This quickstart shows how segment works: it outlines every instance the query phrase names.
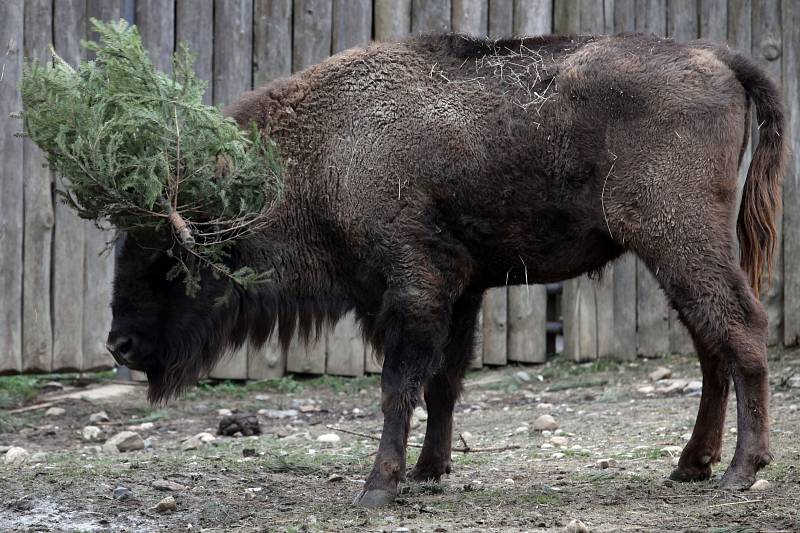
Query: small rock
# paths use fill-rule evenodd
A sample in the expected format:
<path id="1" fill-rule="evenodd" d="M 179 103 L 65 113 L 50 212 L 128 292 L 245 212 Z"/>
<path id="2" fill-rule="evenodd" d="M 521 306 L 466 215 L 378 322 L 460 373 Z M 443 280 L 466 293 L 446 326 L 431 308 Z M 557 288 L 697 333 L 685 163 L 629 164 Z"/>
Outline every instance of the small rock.
<path id="1" fill-rule="evenodd" d="M 194 436 L 188 438 L 183 441 L 182 446 L 182 450 L 185 451 L 197 449 L 205 445 L 210 444 L 216 440 L 215 436 L 207 432 L 201 432 Z"/>
<path id="2" fill-rule="evenodd" d="M 222 408 L 217 410 L 218 415 L 222 417 L 229 416 L 233 414 L 233 413 L 230 409 Z"/>
<path id="3" fill-rule="evenodd" d="M 0 454 L 5 454 L 8 450 L 12 448 L 12 446 L 2 445 L 0 445 Z"/>
<path id="4" fill-rule="evenodd" d="M 682 448 L 679 446 L 672 445 L 670 446 L 666 446 L 660 449 L 661 456 L 666 457 L 666 456 L 673 457 L 680 455 Z"/>
<path id="5" fill-rule="evenodd" d="M 341 475 L 337 474 L 332 474 L 326 481 L 330 483 L 342 481 L 345 478 Z"/>
<path id="6" fill-rule="evenodd" d="M 687 394 L 692 394 L 697 393 L 702 391 L 703 384 L 702 381 L 691 381 L 683 388 L 683 392 Z"/>
<path id="7" fill-rule="evenodd" d="M 533 429 L 539 431 L 549 430 L 552 431 L 558 429 L 558 424 L 554 418 L 550 415 L 541 415 L 534 421 L 533 425 Z"/>
<path id="8" fill-rule="evenodd" d="M 106 441 L 103 445 L 103 450 L 114 452 L 114 451 L 125 452 L 145 449 L 145 445 L 143 440 L 139 434 L 131 431 L 123 431 L 118 433 Z"/>
<path id="9" fill-rule="evenodd" d="M 553 432 L 548 430 L 543 430 L 541 433 L 543 437 L 548 438 L 552 436 Z"/>
<path id="10" fill-rule="evenodd" d="M 179 483 L 168 480 L 161 479 L 163 480 L 157 480 L 152 483 L 152 487 L 158 490 L 165 491 L 182 491 L 187 490 L 187 487 Z"/>
<path id="11" fill-rule="evenodd" d="M 647 386 L 639 387 L 636 391 L 642 394 L 649 394 L 654 392 L 655 391 L 655 387 L 649 385 Z"/>
<path id="12" fill-rule="evenodd" d="M 512 478 L 506 478 L 505 480 L 504 478 L 504 483 L 508 485 L 512 485 L 516 483 L 515 482 Z"/>
<path id="13" fill-rule="evenodd" d="M 89 419 L 91 423 L 95 424 L 102 423 L 106 423 L 111 421 L 108 415 L 105 411 L 100 411 L 90 415 Z"/>
<path id="14" fill-rule="evenodd" d="M 688 432 L 682 435 L 681 436 L 681 440 L 685 441 L 683 442 L 687 442 L 691 439 L 692 433 L 690 432 Z"/>
<path id="15" fill-rule="evenodd" d="M 754 491 L 762 491 L 766 490 L 770 487 L 770 483 L 767 480 L 763 479 L 759 479 L 753 483 L 749 489 L 749 490 Z"/>
<path id="16" fill-rule="evenodd" d="M 420 406 L 416 406 L 414 410 L 412 416 L 415 417 L 420 421 L 427 421 L 428 417 L 428 414 L 426 410 Z M 355 408 L 354 411 L 355 413 Z"/>
<path id="17" fill-rule="evenodd" d="M 245 457 L 253 457 L 257 456 L 257 452 L 255 448 L 243 448 L 242 451 L 242 456 Z"/>
<path id="18" fill-rule="evenodd" d="M 567 445 L 568 441 L 569 440 L 565 437 L 561 436 L 553 436 L 550 440 L 551 444 L 552 444 L 557 447 L 563 447 Z"/>
<path id="19" fill-rule="evenodd" d="M 542 449 L 553 449 L 553 444 L 549 443 L 544 443 L 539 447 Z"/>
<path id="20" fill-rule="evenodd" d="M 528 426 L 522 426 L 518 427 L 514 430 L 514 434 L 520 434 L 527 433 L 529 429 Z"/>
<path id="21" fill-rule="evenodd" d="M 82 431 L 82 438 L 87 441 L 98 441 L 103 439 L 103 433 L 102 429 L 96 426 L 85 426 Z"/>
<path id="22" fill-rule="evenodd" d="M 29 452 L 23 448 L 13 446 L 9 448 L 5 454 L 4 463 L 8 465 L 20 465 L 26 463 L 30 457 Z"/>
<path id="23" fill-rule="evenodd" d="M 598 460 L 596 464 L 598 468 L 602 469 L 606 469 L 617 466 L 617 461 L 613 459 L 607 458 L 609 459 L 602 459 Z"/>
<path id="24" fill-rule="evenodd" d="M 112 493 L 114 498 L 121 501 L 126 501 L 134 498 L 134 494 L 129 488 L 122 486 L 118 486 L 113 489 Z"/>
<path id="25" fill-rule="evenodd" d="M 30 458 L 30 462 L 33 463 L 46 463 L 47 461 L 47 454 L 44 452 L 38 452 L 33 454 Z"/>
<path id="26" fill-rule="evenodd" d="M 683 391 L 687 384 L 686 380 L 681 380 L 664 380 L 664 386 L 661 386 L 656 389 L 656 393 L 667 395 Z"/>
<path id="27" fill-rule="evenodd" d="M 51 407 L 45 412 L 45 416 L 50 417 L 56 417 L 63 416 L 66 412 L 66 410 L 62 408 L 58 407 Z"/>
<path id="28" fill-rule="evenodd" d="M 55 381 L 49 381 L 42 384 L 39 388 L 41 392 L 45 393 L 50 392 L 61 391 L 65 388 L 63 384 L 59 382 Z"/>
<path id="29" fill-rule="evenodd" d="M 800 388 L 800 375 L 795 375 L 791 377 L 788 379 L 787 384 L 790 388 Z"/>
<path id="30" fill-rule="evenodd" d="M 560 452 L 556 452 L 551 455 L 551 458 L 556 459 L 560 459 L 565 457 L 565 454 Z"/>
<path id="31" fill-rule="evenodd" d="M 589 533 L 589 528 L 581 521 L 576 519 L 572 519 L 567 525 L 564 530 L 564 533 Z"/>
<path id="32" fill-rule="evenodd" d="M 538 408 L 536 409 L 549 410 L 553 408 L 553 404 L 549 403 L 538 403 L 536 407 Z"/>
<path id="33" fill-rule="evenodd" d="M 515 379 L 522 382 L 527 383 L 531 381 L 531 377 L 529 373 L 523 370 L 516 372 L 514 374 Z"/>
<path id="34" fill-rule="evenodd" d="M 664 379 L 669 379 L 672 375 L 672 370 L 666 367 L 662 366 L 658 367 L 652 372 L 648 375 L 649 379 L 654 382 Z"/>
<path id="35" fill-rule="evenodd" d="M 175 498 L 171 496 L 169 496 L 158 502 L 159 503 L 155 506 L 154 510 L 159 513 L 173 512 L 177 510 L 177 506 Z"/>
<path id="36" fill-rule="evenodd" d="M 327 433 L 318 436 L 316 440 L 322 443 L 330 443 L 332 444 L 340 442 L 341 438 L 337 434 L 333 433 Z"/>
<path id="37" fill-rule="evenodd" d="M 293 418 L 299 416 L 299 411 L 295 409 L 282 410 L 266 409 L 262 409 L 258 411 L 258 414 L 263 416 L 269 419 L 276 419 Z"/>
<path id="38" fill-rule="evenodd" d="M 218 431 L 218 435 L 230 436 L 234 436 L 238 433 L 244 436 L 260 435 L 261 431 L 260 424 L 257 415 L 250 413 L 237 413 L 223 417 L 219 424 Z"/>

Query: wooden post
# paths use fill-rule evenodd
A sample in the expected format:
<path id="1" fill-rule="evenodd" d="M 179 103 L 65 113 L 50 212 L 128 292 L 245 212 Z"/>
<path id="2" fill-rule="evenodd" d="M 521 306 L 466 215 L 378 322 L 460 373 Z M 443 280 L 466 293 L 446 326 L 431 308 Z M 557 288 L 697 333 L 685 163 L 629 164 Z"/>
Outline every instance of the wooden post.
<path id="1" fill-rule="evenodd" d="M 13 135 L 22 128 L 19 120 L 10 118 L 9 114 L 21 110 L 22 106 L 20 93 L 18 88 L 22 72 L 23 52 L 24 4 L 23 0 L 13 0 L 0 3 L 0 55 L 3 68 L 3 80 L 0 84 L 0 146 L 2 152 L 0 184 L 0 241 L 2 248 L 0 255 L 0 373 L 22 370 L 22 346 L 23 212 L 24 181 L 23 172 L 24 151 L 22 139 Z"/>
<path id="2" fill-rule="evenodd" d="M 213 103 L 217 105 L 224 105 L 233 102 L 243 93 L 252 88 L 252 74 L 253 8 L 252 0 L 230 0 L 216 3 L 214 13 Z M 246 379 L 248 370 L 248 347 L 247 343 L 237 351 L 221 360 L 209 375 L 213 378 L 224 379 Z"/>
<path id="3" fill-rule="evenodd" d="M 381 41 L 392 41 L 397 40 L 409 34 L 411 30 L 411 0 L 374 0 L 374 39 Z"/>
<path id="4" fill-rule="evenodd" d="M 137 0 L 136 4 L 135 21 L 140 33 L 143 46 L 147 51 L 155 67 L 162 72 L 172 73 L 172 57 L 175 39 L 175 6 L 173 2 L 165 2 L 158 0 Z"/>
<path id="5" fill-rule="evenodd" d="M 451 25 L 453 31 L 465 33 L 476 36 L 484 36 L 488 35 L 488 3 L 484 0 L 452 0 L 452 18 Z"/>
<path id="6" fill-rule="evenodd" d="M 489 11 L 488 18 L 489 36 L 494 39 L 510 38 L 513 34 L 513 12 L 514 0 L 489 0 Z"/>
<path id="7" fill-rule="evenodd" d="M 53 221 L 52 174 L 46 167 L 46 159 L 43 153 L 31 140 L 26 138 L 23 143 L 24 159 L 24 229 L 22 351 L 22 371 L 27 372 L 49 372 L 52 368 L 52 335 L 50 277 Z M 34 0 L 25 3 L 24 49 L 26 58 L 46 63 L 50 60 L 49 48 L 51 44 L 53 5 L 52 0 Z"/>
<path id="8" fill-rule="evenodd" d="M 764 0 L 753 0 L 752 9 L 752 58 L 777 81 L 781 82 L 782 66 L 782 54 L 784 50 L 782 43 L 781 2 Z M 778 217 L 776 224 L 778 245 L 775 258 L 772 283 L 771 287 L 762 289 L 761 300 L 766 309 L 769 323 L 768 344 L 773 345 L 783 341 L 783 295 L 784 283 L 783 224 L 782 217 Z M 753 120 L 752 125 L 753 133 L 751 137 L 753 143 L 758 143 L 758 120 Z M 789 265 L 790 268 L 797 269 L 797 265 Z"/>
<path id="9" fill-rule="evenodd" d="M 783 38 L 783 89 L 788 112 L 788 125 L 786 136 L 790 139 L 793 156 L 784 180 L 783 198 L 784 287 L 784 304 L 783 308 L 784 330 L 783 342 L 787 346 L 796 345 L 800 340 L 800 168 L 796 157 L 800 156 L 800 82 L 798 78 L 800 71 L 800 5 L 796 2 L 785 0 L 782 7 Z"/>
<path id="10" fill-rule="evenodd" d="M 411 18 L 412 23 L 411 28 L 413 33 L 419 33 L 431 31 L 449 31 L 451 28 L 451 0 L 413 0 Z"/>
<path id="11" fill-rule="evenodd" d="M 552 25 L 553 9 L 552 0 L 515 0 L 514 5 L 514 23 L 513 21 L 514 34 L 518 36 L 532 36 L 548 34 L 552 32 Z"/>
<path id="12" fill-rule="evenodd" d="M 177 0 L 175 7 L 175 40 L 176 46 L 185 42 L 196 56 L 194 69 L 198 77 L 208 83 L 203 99 L 204 103 L 211 105 L 213 96 L 213 29 L 214 25 L 213 16 L 213 0 Z"/>

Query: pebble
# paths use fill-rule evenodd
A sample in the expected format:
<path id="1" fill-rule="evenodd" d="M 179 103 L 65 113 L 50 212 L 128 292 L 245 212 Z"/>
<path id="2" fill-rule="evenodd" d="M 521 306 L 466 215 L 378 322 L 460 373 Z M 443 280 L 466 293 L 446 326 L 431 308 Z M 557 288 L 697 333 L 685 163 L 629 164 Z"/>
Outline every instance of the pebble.
<path id="1" fill-rule="evenodd" d="M 415 417 L 420 421 L 427 421 L 428 417 L 428 414 L 426 410 L 420 406 L 416 406 L 414 410 L 412 416 Z M 354 411 L 355 413 L 355 408 Z"/>
<path id="2" fill-rule="evenodd" d="M 216 437 L 210 433 L 206 432 L 201 432 L 194 436 L 188 438 L 183 441 L 182 446 L 182 450 L 185 451 L 197 449 L 203 446 L 211 443 L 215 441 Z"/>
<path id="3" fill-rule="evenodd" d="M 617 465 L 617 461 L 613 459 L 607 458 L 609 459 L 602 459 L 598 460 L 596 464 L 598 468 L 603 469 L 607 469 L 611 467 L 615 467 Z"/>
<path id="4" fill-rule="evenodd" d="M 90 415 L 89 419 L 91 423 L 95 424 L 100 423 L 106 423 L 111 421 L 108 415 L 105 411 L 100 411 Z"/>
<path id="5" fill-rule="evenodd" d="M 114 498 L 121 501 L 126 501 L 134 498 L 134 493 L 128 488 L 124 486 L 118 486 L 113 489 L 112 493 Z"/>
<path id="6" fill-rule="evenodd" d="M 13 446 L 7 450 L 5 454 L 4 461 L 5 465 L 20 465 L 26 463 L 30 457 L 29 452 L 23 448 L 14 446 Z"/>
<path id="7" fill-rule="evenodd" d="M 516 482 L 511 478 L 506 478 L 505 480 L 504 478 L 504 483 L 508 485 L 512 485 Z"/>
<path id="8" fill-rule="evenodd" d="M 514 377 L 519 381 L 527 383 L 531 381 L 531 377 L 529 373 L 523 370 L 514 373 Z"/>
<path id="9" fill-rule="evenodd" d="M 800 376 L 796 375 L 790 378 L 787 383 L 790 388 L 800 388 Z"/>
<path id="10" fill-rule="evenodd" d="M 754 491 L 762 491 L 766 490 L 770 487 L 770 483 L 767 480 L 763 479 L 759 479 L 753 483 L 749 489 L 749 490 Z"/>
<path id="11" fill-rule="evenodd" d="M 337 434 L 333 433 L 327 433 L 318 436 L 316 440 L 322 443 L 336 443 L 340 442 L 341 438 Z"/>
<path id="12" fill-rule="evenodd" d="M 660 454 L 665 457 L 667 456 L 674 457 L 681 454 L 682 449 L 680 446 L 670 445 L 672 446 L 667 446 L 660 449 Z"/>
<path id="13" fill-rule="evenodd" d="M 45 412 L 45 416 L 50 417 L 56 417 L 63 416 L 66 412 L 66 410 L 62 408 L 58 407 L 51 407 Z"/>
<path id="14" fill-rule="evenodd" d="M 649 394 L 654 392 L 655 391 L 655 387 L 649 385 L 647 386 L 639 387 L 636 391 L 642 394 Z"/>
<path id="15" fill-rule="evenodd" d="M 589 528 L 581 521 L 576 519 L 572 519 L 567 525 L 564 530 L 565 533 L 589 533 Z"/>
<path id="16" fill-rule="evenodd" d="M 670 378 L 672 375 L 672 370 L 666 367 L 662 366 L 658 367 L 652 372 L 648 376 L 651 381 L 655 382 L 664 379 Z"/>
<path id="17" fill-rule="evenodd" d="M 333 474 L 328 477 L 327 482 L 331 483 L 336 482 L 342 481 L 344 478 L 342 475 L 338 474 Z"/>
<path id="18" fill-rule="evenodd" d="M 97 441 L 102 440 L 103 433 L 102 429 L 96 426 L 90 426 L 85 426 L 82 431 L 82 438 L 87 441 Z"/>
<path id="19" fill-rule="evenodd" d="M 38 452 L 33 454 L 30 458 L 30 462 L 33 463 L 47 463 L 47 454 L 44 452 Z"/>
<path id="20" fill-rule="evenodd" d="M 217 415 L 223 417 L 232 415 L 233 413 L 230 409 L 222 408 L 217 410 Z"/>
<path id="21" fill-rule="evenodd" d="M 258 414 L 270 419 L 276 419 L 293 418 L 299 416 L 299 411 L 295 409 L 282 410 L 266 409 L 262 409 L 258 411 Z"/>
<path id="22" fill-rule="evenodd" d="M 162 480 L 155 480 L 151 485 L 155 489 L 163 491 L 183 491 L 187 490 L 187 487 L 179 483 L 168 480 Z"/>
<path id="23" fill-rule="evenodd" d="M 159 501 L 155 507 L 155 511 L 159 513 L 172 512 L 177 511 L 177 506 L 175 498 L 171 496 L 169 496 Z"/>
<path id="24" fill-rule="evenodd" d="M 549 410 L 553 408 L 553 404 L 549 403 L 538 403 L 536 407 L 538 408 L 536 409 Z"/>
<path id="25" fill-rule="evenodd" d="M 44 393 L 57 391 L 61 391 L 65 389 L 65 387 L 62 383 L 55 381 L 49 381 L 44 383 L 39 387 L 40 391 Z"/>
<path id="26" fill-rule="evenodd" d="M 544 443 L 539 447 L 542 449 L 552 449 L 554 446 L 550 443 Z"/>
<path id="27" fill-rule="evenodd" d="M 556 452 L 551 455 L 551 458 L 556 459 L 560 459 L 566 456 L 565 455 L 565 454 L 560 452 Z"/>
<path id="28" fill-rule="evenodd" d="M 550 415 L 541 415 L 534 421 L 533 425 L 533 429 L 539 431 L 549 430 L 552 431 L 558 428 L 558 424 L 554 418 Z"/>
<path id="29" fill-rule="evenodd" d="M 691 381 L 684 387 L 683 392 L 687 394 L 692 394 L 697 393 L 702 391 L 703 386 L 702 381 Z"/>
<path id="30" fill-rule="evenodd" d="M 109 439 L 103 444 L 103 448 L 105 451 L 116 452 L 114 451 L 123 452 L 142 450 L 145 446 L 143 440 L 139 434 L 131 431 L 122 431 Z"/>
<path id="31" fill-rule="evenodd" d="M 664 385 L 657 388 L 656 391 L 657 393 L 667 395 L 677 392 L 682 392 L 687 385 L 687 381 L 678 379 L 674 380 L 664 381 Z"/>
<path id="32" fill-rule="evenodd" d="M 528 426 L 519 426 L 521 427 L 517 427 L 514 431 L 515 434 L 518 434 L 527 433 L 529 429 Z"/>
<path id="33" fill-rule="evenodd" d="M 569 440 L 565 437 L 561 436 L 554 436 L 550 438 L 550 443 L 557 447 L 563 447 L 567 445 L 568 441 Z"/>

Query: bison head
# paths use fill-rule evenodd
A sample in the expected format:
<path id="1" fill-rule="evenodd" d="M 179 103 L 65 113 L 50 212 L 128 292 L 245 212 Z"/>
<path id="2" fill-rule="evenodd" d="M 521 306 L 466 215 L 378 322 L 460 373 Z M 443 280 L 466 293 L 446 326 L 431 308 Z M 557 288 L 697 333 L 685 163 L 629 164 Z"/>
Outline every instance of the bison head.
<path id="1" fill-rule="evenodd" d="M 246 330 L 239 315 L 242 290 L 227 279 L 216 278 L 209 273 L 202 273 L 199 294 L 188 296 L 181 279 L 168 280 L 168 274 L 177 260 L 165 253 L 162 243 L 148 243 L 132 236 L 123 236 L 117 246 L 112 304 L 113 319 L 106 346 L 118 363 L 147 374 L 149 385 L 148 398 L 154 402 L 166 400 L 195 382 L 212 367 L 222 354 L 242 344 L 246 337 Z"/>

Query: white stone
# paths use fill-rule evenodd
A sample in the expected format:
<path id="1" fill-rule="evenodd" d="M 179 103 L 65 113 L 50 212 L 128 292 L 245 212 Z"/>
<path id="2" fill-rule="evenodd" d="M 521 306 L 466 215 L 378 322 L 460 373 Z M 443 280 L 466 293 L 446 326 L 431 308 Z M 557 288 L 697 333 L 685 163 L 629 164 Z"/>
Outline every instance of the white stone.
<path id="1" fill-rule="evenodd" d="M 770 484 L 767 480 L 763 479 L 759 479 L 752 484 L 749 490 L 754 491 L 763 491 L 769 489 Z"/>
<path id="2" fill-rule="evenodd" d="M 537 409 L 548 410 L 552 409 L 553 408 L 553 404 L 549 403 L 538 403 L 537 405 Z"/>
<path id="3" fill-rule="evenodd" d="M 333 433 L 327 433 L 318 436 L 316 440 L 322 443 L 329 443 L 334 444 L 340 442 L 341 438 L 337 434 Z"/>
<path id="4" fill-rule="evenodd" d="M 519 381 L 527 383 L 531 381 L 531 378 L 529 373 L 523 370 L 520 371 L 516 372 L 515 371 L 514 377 Z"/>
<path id="5" fill-rule="evenodd" d="M 85 426 L 82 431 L 82 438 L 87 441 L 97 441 L 102 440 L 103 434 L 102 429 L 96 426 L 90 426 Z"/>
<path id="6" fill-rule="evenodd" d="M 426 410 L 420 406 L 417 406 L 414 410 L 412 416 L 417 418 L 420 421 L 427 421 L 428 417 L 428 414 Z"/>
<path id="7" fill-rule="evenodd" d="M 560 452 L 556 452 L 551 455 L 551 458 L 556 459 L 560 459 L 566 456 L 565 455 L 565 454 Z"/>
<path id="8" fill-rule="evenodd" d="M 679 446 L 672 445 L 670 446 L 666 446 L 660 449 L 661 456 L 665 456 L 674 457 L 680 455 L 682 448 Z"/>
<path id="9" fill-rule="evenodd" d="M 567 525 L 564 530 L 564 533 L 589 533 L 589 528 L 581 521 L 576 519 L 572 519 Z"/>
<path id="10" fill-rule="evenodd" d="M 552 431 L 558 428 L 558 424 L 555 419 L 550 415 L 546 414 L 540 416 L 534 421 L 533 425 L 533 429 L 539 431 L 549 430 Z"/>
<path id="11" fill-rule="evenodd" d="M 515 434 L 518 434 L 527 433 L 529 429 L 528 426 L 518 426 L 514 431 Z"/>
<path id="12" fill-rule="evenodd" d="M 561 436 L 554 436 L 550 438 L 550 443 L 557 447 L 563 447 L 567 445 L 568 441 L 569 440 L 565 437 Z"/>
<path id="13" fill-rule="evenodd" d="M 64 415 L 66 412 L 66 410 L 62 408 L 58 407 L 51 407 L 45 412 L 45 416 L 50 417 L 58 417 Z"/>
<path id="14" fill-rule="evenodd" d="M 654 392 L 655 391 L 655 387 L 648 385 L 647 386 L 639 387 L 636 391 L 642 394 L 649 394 Z"/>
<path id="15" fill-rule="evenodd" d="M 539 447 L 542 449 L 552 449 L 554 446 L 550 443 L 544 443 Z"/>
<path id="16" fill-rule="evenodd" d="M 702 381 L 691 381 L 684 387 L 683 392 L 689 394 L 701 392 L 703 386 Z"/>
<path id="17" fill-rule="evenodd" d="M 124 452 L 139 450 L 143 450 L 145 446 L 143 440 L 139 434 L 131 431 L 123 431 L 118 433 L 106 441 L 102 448 L 106 451 L 115 452 L 115 451 Z"/>
<path id="18" fill-rule="evenodd" d="M 175 498 L 171 496 L 169 496 L 158 502 L 154 510 L 159 513 L 172 512 L 177 510 L 177 506 Z"/>
<path id="19" fill-rule="evenodd" d="M 546 438 L 548 438 L 553 435 L 552 431 L 547 430 L 543 430 L 545 431 L 542 431 L 542 436 Z"/>
<path id="20" fill-rule="evenodd" d="M 109 417 L 105 411 L 99 411 L 99 412 L 91 414 L 89 419 L 91 423 L 95 424 L 100 423 L 105 423 L 110 421 Z"/>
<path id="21" fill-rule="evenodd" d="M 228 416 L 232 415 L 232 411 L 229 409 L 223 408 L 217 410 L 218 416 L 225 417 L 223 416 Z"/>
<path id="22" fill-rule="evenodd" d="M 657 388 L 656 391 L 657 393 L 667 395 L 677 392 L 682 392 L 685 387 L 686 387 L 687 383 L 685 380 L 675 379 L 677 380 L 665 380 L 664 385 Z"/>
<path id="23" fill-rule="evenodd" d="M 506 478 L 505 480 L 504 478 L 504 483 L 509 485 L 513 485 L 515 482 L 512 478 Z"/>
<path id="24" fill-rule="evenodd" d="M 649 374 L 649 379 L 654 382 L 664 379 L 667 379 L 671 377 L 672 373 L 671 369 L 661 366 L 655 369 L 654 371 Z"/>
<path id="25" fill-rule="evenodd" d="M 29 460 L 30 456 L 29 452 L 23 448 L 14 446 L 11 446 L 5 454 L 4 463 L 8 465 L 20 465 L 25 463 Z"/>
<path id="26" fill-rule="evenodd" d="M 33 454 L 30 458 L 30 462 L 33 463 L 46 463 L 47 461 L 47 454 L 44 452 L 38 452 Z"/>

